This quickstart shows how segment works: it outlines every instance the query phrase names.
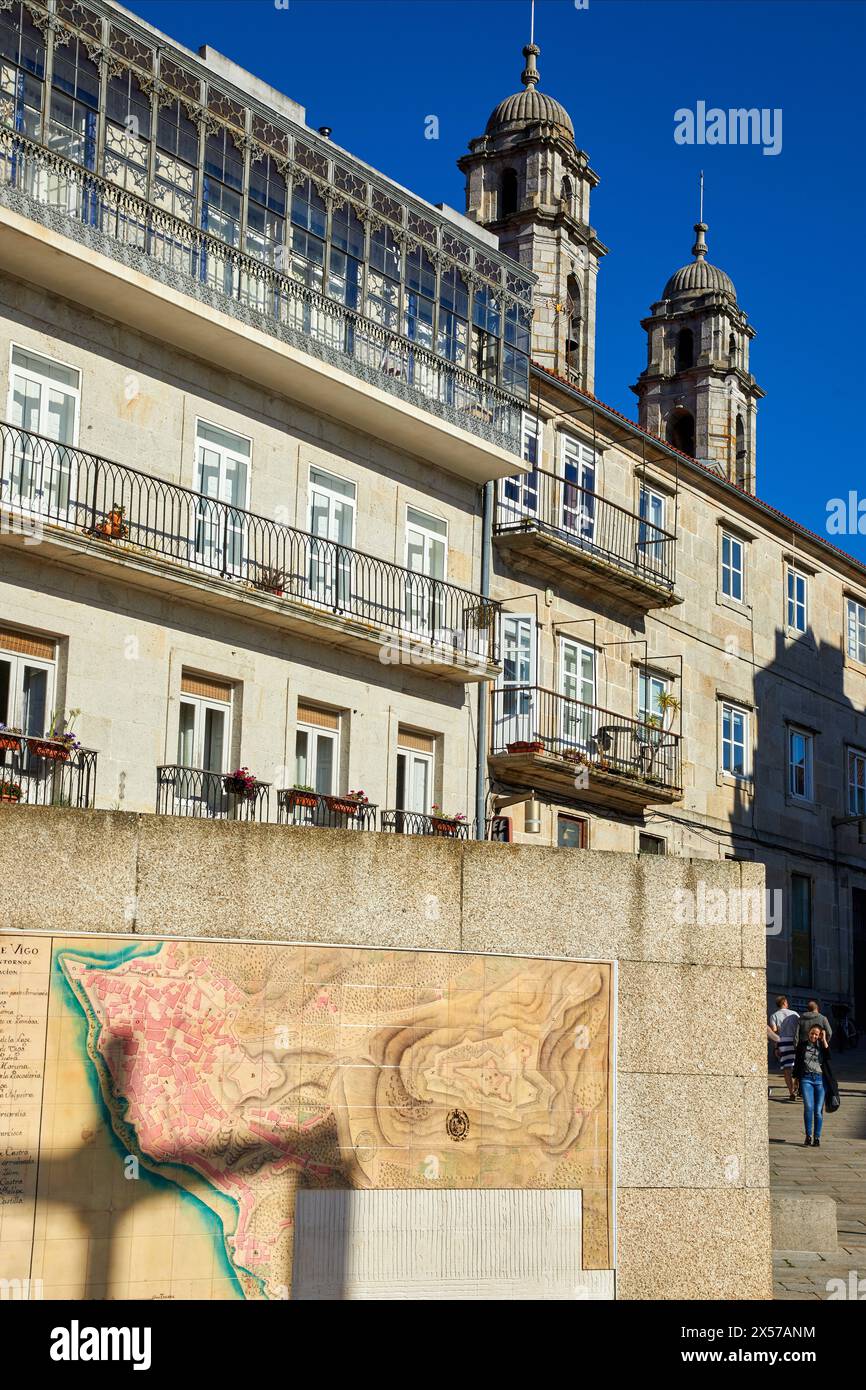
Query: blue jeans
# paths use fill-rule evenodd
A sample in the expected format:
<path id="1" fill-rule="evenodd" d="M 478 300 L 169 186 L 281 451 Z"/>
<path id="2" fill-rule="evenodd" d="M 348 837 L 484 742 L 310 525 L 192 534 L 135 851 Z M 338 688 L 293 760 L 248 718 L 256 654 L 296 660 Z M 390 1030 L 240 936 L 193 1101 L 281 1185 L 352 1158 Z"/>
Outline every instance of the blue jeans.
<path id="1" fill-rule="evenodd" d="M 821 1074 L 804 1072 L 800 1080 L 800 1091 L 803 1099 L 804 1109 L 805 1132 L 807 1137 L 820 1138 L 822 1132 L 825 1091 L 823 1078 Z"/>

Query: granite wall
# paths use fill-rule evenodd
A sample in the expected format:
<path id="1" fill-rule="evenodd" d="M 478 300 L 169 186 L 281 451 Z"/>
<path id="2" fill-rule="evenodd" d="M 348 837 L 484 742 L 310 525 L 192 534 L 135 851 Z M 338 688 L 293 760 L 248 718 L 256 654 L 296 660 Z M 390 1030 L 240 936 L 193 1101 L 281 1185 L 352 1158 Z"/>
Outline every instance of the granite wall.
<path id="1" fill-rule="evenodd" d="M 764 892 L 760 865 L 476 843 L 345 831 L 298 829 L 139 815 L 0 806 L 0 929 L 214 937 L 511 954 L 616 962 L 618 1043 L 616 1081 L 617 1297 L 738 1299 L 771 1297 L 771 1252 L 766 1095 L 764 930 L 752 911 Z"/>

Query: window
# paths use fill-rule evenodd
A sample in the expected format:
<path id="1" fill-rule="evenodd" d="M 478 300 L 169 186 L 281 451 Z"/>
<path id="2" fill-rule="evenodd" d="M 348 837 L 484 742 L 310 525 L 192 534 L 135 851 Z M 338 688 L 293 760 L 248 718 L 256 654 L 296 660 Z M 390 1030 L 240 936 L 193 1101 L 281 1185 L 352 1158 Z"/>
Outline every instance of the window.
<path id="1" fill-rule="evenodd" d="M 722 594 L 736 601 L 742 602 L 744 590 L 744 546 L 741 540 L 727 532 L 722 531 L 721 536 L 721 580 Z"/>
<path id="2" fill-rule="evenodd" d="M 507 169 L 503 172 L 501 184 L 499 218 L 505 218 L 516 212 L 518 204 L 518 193 L 519 185 L 517 172 L 513 169 Z"/>
<path id="3" fill-rule="evenodd" d="M 487 380 L 496 380 L 498 367 L 499 337 L 501 329 L 501 301 L 492 289 L 483 284 L 478 284 L 474 292 L 472 315 L 472 370 Z"/>
<path id="4" fill-rule="evenodd" d="M 330 259 L 330 274 L 328 292 L 334 298 L 354 309 L 360 309 L 363 286 L 363 266 L 365 250 L 365 235 L 364 226 L 352 207 L 346 204 L 337 204 L 332 211 L 332 225 Z"/>
<path id="5" fill-rule="evenodd" d="M 13 434 L 10 443 L 11 460 L 7 458 L 8 475 L 4 478 L 0 496 L 7 504 L 46 512 L 58 520 L 68 520 L 72 498 L 72 460 L 68 451 L 55 446 L 76 444 L 78 427 L 80 374 L 77 370 L 13 344 L 11 352 L 8 415 L 11 424 L 27 434 Z"/>
<path id="6" fill-rule="evenodd" d="M 198 161 L 199 137 L 198 128 L 188 115 L 181 99 L 171 99 L 167 104 L 159 106 L 156 141 L 158 148 L 190 165 L 196 165 Z"/>
<path id="7" fill-rule="evenodd" d="M 536 715 L 537 693 L 536 689 L 535 620 L 532 616 L 505 613 L 502 620 L 502 672 L 497 681 L 498 690 L 494 703 L 494 744 L 497 749 L 505 749 L 511 743 L 532 741 L 536 735 Z"/>
<path id="8" fill-rule="evenodd" d="M 323 283 L 327 213 L 325 204 L 311 178 L 293 185 L 291 207 L 292 235 L 292 253 L 291 268 L 293 276 L 311 288 L 321 291 Z"/>
<path id="9" fill-rule="evenodd" d="M 397 810 L 428 816 L 434 800 L 435 736 L 400 727 L 398 731 L 396 802 Z M 412 828 L 410 823 L 405 829 Z"/>
<path id="10" fill-rule="evenodd" d="M 789 630 L 805 633 L 807 624 L 807 579 L 805 575 L 788 565 L 787 570 L 786 622 Z"/>
<path id="11" fill-rule="evenodd" d="M 564 483 L 562 490 L 562 528 L 582 540 L 592 541 L 595 529 L 596 503 L 595 493 L 596 465 L 595 455 L 592 449 L 571 436 L 563 434 L 561 438 L 561 470 Z"/>
<path id="12" fill-rule="evenodd" d="M 309 582 L 311 595 L 315 600 L 330 605 L 349 602 L 351 594 L 351 557 L 346 551 L 354 544 L 356 487 L 353 483 L 315 467 L 310 468 L 310 477 L 308 530 L 314 539 L 310 545 L 310 565 Z"/>
<path id="13" fill-rule="evenodd" d="M 239 245 L 244 165 L 227 129 L 222 129 L 208 136 L 205 143 L 201 222 L 202 228 L 218 239 L 233 247 Z"/>
<path id="14" fill-rule="evenodd" d="M 298 709 L 295 754 L 295 781 L 298 786 L 311 787 L 320 795 L 330 795 L 335 794 L 339 763 L 339 734 L 340 718 L 339 713 L 300 703 Z"/>
<path id="15" fill-rule="evenodd" d="M 143 198 L 147 197 L 147 187 L 151 125 L 150 101 L 142 90 L 135 75 L 129 70 L 124 70 L 109 80 L 107 96 L 104 165 L 105 177 Z"/>
<path id="16" fill-rule="evenodd" d="M 788 791 L 791 796 L 801 800 L 813 801 L 813 758 L 814 740 L 813 735 L 797 728 L 788 728 Z"/>
<path id="17" fill-rule="evenodd" d="M 84 40 L 72 37 L 68 45 L 54 48 L 48 144 L 50 148 L 89 169 L 96 169 L 96 158 L 100 75 L 98 66 L 89 58 Z"/>
<path id="18" fill-rule="evenodd" d="M 583 818 L 560 814 L 557 818 L 557 846 L 561 848 L 571 848 L 586 849 L 588 841 L 588 822 Z"/>
<path id="19" fill-rule="evenodd" d="M 577 279 L 574 275 L 569 275 L 567 282 L 567 301 L 566 305 L 567 317 L 566 358 L 568 366 L 577 371 L 580 366 L 581 314 L 581 298 L 579 285 Z"/>
<path id="20" fill-rule="evenodd" d="M 666 678 L 641 668 L 638 679 L 638 717 L 643 723 L 652 719 L 661 723 L 664 719 L 665 709 L 665 700 L 668 690 L 668 682 Z"/>
<path id="21" fill-rule="evenodd" d="M 375 322 L 389 328 L 397 329 L 400 297 L 400 283 L 401 267 L 400 252 L 392 231 L 388 227 L 380 226 L 373 229 L 370 236 L 370 267 L 368 276 L 367 305 L 368 316 Z"/>
<path id="22" fill-rule="evenodd" d="M 560 737 L 563 749 L 586 748 L 595 732 L 597 713 L 595 706 L 596 693 L 595 650 L 570 638 L 561 637 L 560 642 L 560 692 L 564 699 L 560 700 Z"/>
<path id="23" fill-rule="evenodd" d="M 449 360 L 461 365 L 465 364 L 468 344 L 468 314 L 469 310 L 468 289 L 466 282 L 457 267 L 444 267 L 440 274 L 439 313 L 437 351 Z"/>
<path id="24" fill-rule="evenodd" d="M 683 409 L 677 409 L 670 416 L 667 423 L 667 438 L 669 443 L 681 452 L 691 457 L 695 457 L 695 424 L 693 414 Z"/>
<path id="25" fill-rule="evenodd" d="M 222 573 L 244 572 L 244 519 L 242 509 L 247 508 L 252 440 L 198 419 L 196 423 L 196 491 L 203 495 L 196 506 L 195 550 L 197 562 Z"/>
<path id="26" fill-rule="evenodd" d="M 858 750 L 848 749 L 848 813 L 852 815 L 866 816 L 866 753 Z"/>
<path id="27" fill-rule="evenodd" d="M 812 983 L 812 879 L 804 874 L 792 873 L 791 878 L 791 982 L 796 987 L 810 987 Z"/>
<path id="28" fill-rule="evenodd" d="M 694 344 L 692 331 L 686 327 L 679 331 L 676 342 L 675 357 L 675 372 L 680 373 L 692 367 L 694 363 Z"/>
<path id="29" fill-rule="evenodd" d="M 505 329 L 502 360 L 502 384 L 516 393 L 526 396 L 528 392 L 530 336 L 530 312 L 528 308 L 515 304 L 509 304 L 505 314 Z"/>
<path id="30" fill-rule="evenodd" d="M 748 747 L 749 727 L 749 715 L 747 711 L 728 703 L 721 703 L 721 714 L 722 768 L 724 773 L 736 777 L 744 777 L 749 775 L 749 751 Z"/>
<path id="31" fill-rule="evenodd" d="M 440 585 L 429 582 L 445 580 L 447 568 L 447 522 L 408 506 L 406 524 L 406 568 L 423 579 L 406 578 L 406 619 L 412 631 L 429 634 L 442 627 L 444 615 L 444 597 Z"/>
<path id="32" fill-rule="evenodd" d="M 522 458 L 532 465 L 530 473 L 515 477 L 503 479 L 501 485 L 501 518 L 504 523 L 522 518 L 526 513 L 533 514 L 537 512 L 539 479 L 538 468 L 543 424 L 539 419 L 524 413 L 522 419 Z"/>
<path id="33" fill-rule="evenodd" d="M 43 39 L 20 0 L 14 0 L 11 12 L 0 10 L 0 122 L 35 140 L 39 140 L 43 103 L 45 58 L 45 47 Z"/>
<path id="34" fill-rule="evenodd" d="M 745 488 L 748 482 L 747 466 L 748 462 L 745 437 L 745 428 L 742 416 L 738 414 L 736 424 L 736 481 L 739 486 Z"/>
<path id="35" fill-rule="evenodd" d="M 55 646 L 53 641 L 34 635 L 3 630 L 0 634 L 0 723 L 19 729 L 26 735 L 42 737 L 47 732 L 53 707 L 55 678 Z"/>
<path id="36" fill-rule="evenodd" d="M 866 664 L 866 606 L 854 599 L 847 599 L 847 648 L 848 656 L 857 661 Z"/>
<path id="37" fill-rule="evenodd" d="M 230 684 L 184 672 L 182 677 L 180 698 L 177 761 L 179 766 L 220 774 L 229 771 L 232 690 Z M 221 794 L 221 787 L 214 787 L 214 795 Z"/>
<path id="38" fill-rule="evenodd" d="M 276 248 L 283 245 L 285 238 L 285 223 L 287 199 L 286 181 L 270 155 L 265 155 L 262 159 L 252 162 L 250 167 L 246 241 L 246 249 L 248 253 L 270 264 L 274 264 L 276 257 Z"/>
<path id="39" fill-rule="evenodd" d="M 666 551 L 664 530 L 665 524 L 666 499 L 663 494 L 641 485 L 639 503 L 639 520 L 638 554 L 642 561 L 654 567 L 660 567 L 664 563 Z"/>
<path id="40" fill-rule="evenodd" d="M 638 852 L 641 854 L 660 855 L 662 856 L 666 854 L 666 841 L 661 837 L 655 836 L 651 834 L 639 832 L 639 847 Z"/>
<path id="41" fill-rule="evenodd" d="M 435 268 L 423 248 L 417 246 L 406 255 L 406 287 L 404 313 L 404 331 L 408 339 L 430 349 L 433 343 L 433 326 L 436 286 Z"/>

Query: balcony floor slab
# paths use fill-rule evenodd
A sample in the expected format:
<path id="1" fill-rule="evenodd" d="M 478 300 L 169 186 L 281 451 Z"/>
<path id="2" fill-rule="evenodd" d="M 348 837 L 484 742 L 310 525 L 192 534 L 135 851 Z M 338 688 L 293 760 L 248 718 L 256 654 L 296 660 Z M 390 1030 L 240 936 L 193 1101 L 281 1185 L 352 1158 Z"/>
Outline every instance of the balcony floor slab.
<path id="1" fill-rule="evenodd" d="M 497 547 L 514 564 L 563 583 L 585 587 L 588 583 L 606 594 L 611 595 L 645 611 L 673 606 L 684 601 L 673 587 L 644 572 L 633 571 L 602 552 L 581 545 L 529 522 L 524 527 L 496 532 L 494 537 Z"/>
<path id="2" fill-rule="evenodd" d="M 584 801 L 633 811 L 640 810 L 651 804 L 672 804 L 682 797 L 681 789 L 667 787 L 643 777 L 595 767 L 584 768 L 549 753 L 495 753 L 488 758 L 490 775 L 498 781 L 523 788 L 559 794 L 570 800 L 578 798 Z"/>

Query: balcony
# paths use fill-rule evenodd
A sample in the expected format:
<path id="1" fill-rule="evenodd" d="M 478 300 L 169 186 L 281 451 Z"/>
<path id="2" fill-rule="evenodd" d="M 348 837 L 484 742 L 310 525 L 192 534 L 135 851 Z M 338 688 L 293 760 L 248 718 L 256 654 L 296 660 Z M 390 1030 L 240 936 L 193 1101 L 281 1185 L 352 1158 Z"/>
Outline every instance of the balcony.
<path id="1" fill-rule="evenodd" d="M 6 516 L 2 541 L 27 546 L 38 538 L 41 551 L 76 567 L 116 576 L 122 566 L 125 581 L 156 589 L 172 589 L 180 581 L 194 589 L 194 601 L 211 607 L 241 602 L 255 619 L 312 639 L 364 652 L 389 665 L 406 665 L 460 683 L 489 679 L 498 667 L 500 604 L 472 592 L 257 515 L 152 476 L 4 423 L 0 428 L 0 510 Z"/>
<path id="2" fill-rule="evenodd" d="M 512 563 L 520 564 L 571 586 L 592 586 L 644 610 L 669 606 L 682 601 L 675 591 L 676 536 L 573 482 L 540 468 L 525 477 L 499 481 L 493 531 L 498 545 Z"/>
<path id="3" fill-rule="evenodd" d="M 356 801 L 349 797 L 325 795 L 295 788 L 280 790 L 277 794 L 278 824 L 359 830 L 375 830 L 378 808 L 374 804 Z"/>
<path id="4" fill-rule="evenodd" d="M 270 262 L 262 260 L 197 228 L 67 158 L 8 129 L 0 131 L 0 211 L 6 271 L 173 346 L 350 425 L 476 483 L 525 470 L 518 445 L 525 398 L 414 339 L 313 288 L 281 269 L 285 246 L 275 248 Z M 527 318 L 519 332 L 528 337 L 528 307 L 515 300 L 515 312 Z M 530 293 L 525 273 L 514 267 L 522 297 Z"/>
<path id="5" fill-rule="evenodd" d="M 467 840 L 473 837 L 473 825 L 466 821 L 434 816 L 403 810 L 390 810 L 381 812 L 380 827 L 383 832 L 398 834 L 437 836 L 446 838 Z"/>
<path id="6" fill-rule="evenodd" d="M 2 731 L 0 735 L 0 801 L 5 804 L 20 804 L 85 809 L 94 807 L 98 753 L 87 749 L 67 750 L 53 746 L 50 740 L 16 736 Z"/>
<path id="7" fill-rule="evenodd" d="M 242 794 L 231 790 L 231 779 L 227 775 L 176 765 L 157 767 L 156 813 L 205 819 L 268 822 L 270 812 L 270 784 L 258 783 L 252 795 Z"/>
<path id="8" fill-rule="evenodd" d="M 670 803 L 681 797 L 681 737 L 658 725 L 629 718 L 539 687 L 525 685 L 493 691 L 493 729 L 490 771 L 497 779 L 524 787 L 542 789 L 565 797 L 636 810 L 655 803 Z"/>

